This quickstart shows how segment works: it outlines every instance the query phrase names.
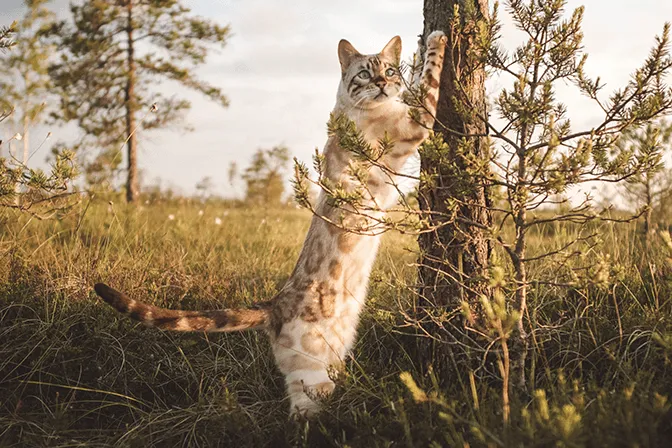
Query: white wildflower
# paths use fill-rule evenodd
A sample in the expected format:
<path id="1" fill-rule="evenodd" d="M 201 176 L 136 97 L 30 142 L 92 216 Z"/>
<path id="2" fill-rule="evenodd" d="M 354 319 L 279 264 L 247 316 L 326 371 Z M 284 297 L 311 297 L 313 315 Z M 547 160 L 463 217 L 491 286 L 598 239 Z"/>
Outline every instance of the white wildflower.
<path id="1" fill-rule="evenodd" d="M 172 220 L 171 221 L 175 219 L 175 215 L 173 214 L 169 214 L 168 216 L 168 220 Z"/>
<path id="2" fill-rule="evenodd" d="M 216 217 L 214 221 L 216 225 L 221 225 L 222 223 L 222 219 L 218 217 Z"/>

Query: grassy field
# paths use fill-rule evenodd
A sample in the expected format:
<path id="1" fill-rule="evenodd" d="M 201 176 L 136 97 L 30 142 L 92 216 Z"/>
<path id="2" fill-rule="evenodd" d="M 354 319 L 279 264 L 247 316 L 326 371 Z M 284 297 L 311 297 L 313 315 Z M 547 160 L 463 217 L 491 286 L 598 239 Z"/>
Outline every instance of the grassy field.
<path id="1" fill-rule="evenodd" d="M 362 321 L 353 357 L 319 419 L 311 422 L 290 422 L 280 373 L 275 369 L 264 333 L 206 335 L 163 333 L 121 317 L 94 296 L 91 285 L 100 280 L 157 305 L 190 309 L 220 308 L 270 299 L 291 272 L 311 216 L 297 209 L 255 210 L 186 202 L 159 203 L 134 209 L 101 201 L 83 205 L 64 218 L 44 222 L 0 210 L 0 446 L 52 447 L 293 446 L 459 446 L 672 447 L 672 417 L 669 398 L 672 394 L 672 269 L 666 261 L 667 249 L 658 238 L 649 249 L 641 244 L 634 225 L 600 227 L 604 244 L 589 255 L 613 275 L 603 286 L 570 289 L 536 286 L 531 292 L 530 315 L 536 326 L 529 361 L 534 368 L 530 395 L 514 394 L 510 425 L 502 423 L 501 380 L 489 364 L 473 370 L 470 363 L 444 362 L 434 370 L 418 364 L 417 350 L 425 341 L 403 319 L 403 312 L 413 305 L 414 261 L 415 239 L 387 234 L 372 278 L 369 303 Z M 545 229 L 531 240 L 533 248 L 550 247 L 559 239 L 571 237 L 573 228 L 558 226 Z M 533 278 L 556 268 L 541 262 L 531 270 Z M 399 377 L 407 371 L 422 390 L 407 387 Z"/>

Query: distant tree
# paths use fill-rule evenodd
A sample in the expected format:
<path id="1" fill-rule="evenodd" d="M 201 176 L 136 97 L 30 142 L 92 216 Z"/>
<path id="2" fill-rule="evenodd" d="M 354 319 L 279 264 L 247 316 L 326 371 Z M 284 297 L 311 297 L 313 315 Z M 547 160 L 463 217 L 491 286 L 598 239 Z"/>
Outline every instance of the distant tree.
<path id="1" fill-rule="evenodd" d="M 121 161 L 120 149 L 126 144 L 128 165 L 126 188 L 126 198 L 130 203 L 137 198 L 139 191 L 137 159 L 138 137 L 140 131 L 166 127 L 175 123 L 190 106 L 190 102 L 175 95 L 165 96 L 155 88 L 164 81 L 172 81 L 201 93 L 222 106 L 227 106 L 228 102 L 221 90 L 196 78 L 192 69 L 205 63 L 212 45 L 223 47 L 229 34 L 229 27 L 218 25 L 196 16 L 179 0 L 82 0 L 71 3 L 71 19 L 59 22 L 50 29 L 50 34 L 58 44 L 60 55 L 49 68 L 60 102 L 60 111 L 52 116 L 59 121 L 75 121 L 87 136 L 74 147 L 79 151 L 94 148 L 101 150 L 98 160 L 101 169 L 113 170 Z M 151 111 L 153 117 L 145 119 Z"/>
<path id="2" fill-rule="evenodd" d="M 31 128 L 44 118 L 50 80 L 48 74 L 48 58 L 52 49 L 40 39 L 39 32 L 50 25 L 54 19 L 53 13 L 45 7 L 49 0 L 24 0 L 24 4 L 27 10 L 22 20 L 16 23 L 16 44 L 11 51 L 0 55 L 0 110 L 11 111 L 11 135 L 19 134 L 23 149 L 23 156 L 13 155 L 24 164 L 27 164 L 30 150 L 30 142 Z"/>
<path id="3" fill-rule="evenodd" d="M 214 189 L 214 182 L 210 176 L 204 176 L 196 185 L 196 189 L 203 200 L 207 199 L 212 193 Z"/>
<path id="4" fill-rule="evenodd" d="M 648 158 L 652 167 L 644 172 L 639 172 L 625 180 L 624 187 L 626 200 L 633 206 L 638 208 L 645 207 L 644 216 L 645 234 L 648 241 L 653 231 L 653 221 L 654 213 L 658 214 L 662 207 L 662 199 L 666 198 L 672 186 L 672 174 L 669 169 L 665 169 L 663 162 L 663 152 L 669 145 L 672 139 L 672 123 L 662 120 L 655 123 L 648 123 L 642 128 L 627 130 L 617 142 L 619 150 L 635 154 L 638 158 Z"/>
<path id="5" fill-rule="evenodd" d="M 234 186 L 235 181 L 238 175 L 238 167 L 237 162 L 233 161 L 229 164 L 228 173 L 227 172 L 229 184 L 231 185 L 232 189 Z"/>
<path id="6" fill-rule="evenodd" d="M 284 192 L 284 179 L 289 161 L 289 151 L 287 147 L 281 146 L 277 146 L 271 149 L 260 149 L 253 155 L 251 163 L 245 170 L 242 177 L 246 184 L 246 202 L 256 205 L 277 205 L 281 202 Z"/>

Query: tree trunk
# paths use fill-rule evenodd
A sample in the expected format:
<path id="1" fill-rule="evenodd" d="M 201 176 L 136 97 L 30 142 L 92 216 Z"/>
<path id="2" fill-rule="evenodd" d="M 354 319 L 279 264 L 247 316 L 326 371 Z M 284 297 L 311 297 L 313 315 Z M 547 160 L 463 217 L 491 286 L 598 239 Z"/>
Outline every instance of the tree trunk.
<path id="1" fill-rule="evenodd" d="M 486 278 L 491 248 L 491 242 L 483 229 L 491 226 L 488 193 L 483 176 L 467 176 L 465 160 L 458 155 L 466 151 L 477 158 L 486 159 L 490 156 L 484 136 L 488 132 L 482 119 L 487 116 L 484 84 L 486 76 L 484 68 L 476 65 L 469 53 L 475 27 L 475 23 L 465 24 L 465 32 L 460 36 L 451 36 L 449 28 L 455 5 L 459 5 L 462 16 L 465 0 L 424 0 L 424 39 L 434 30 L 443 30 L 448 38 L 444 67 L 440 82 L 441 87 L 436 116 L 435 131 L 442 134 L 450 149 L 449 159 L 457 166 L 437 165 L 435 161 L 421 156 L 421 171 L 435 174 L 433 185 L 421 182 L 419 199 L 421 210 L 439 212 L 442 216 L 433 215 L 430 219 L 431 226 L 439 226 L 437 230 L 420 236 L 419 241 L 421 256 L 419 271 L 421 306 L 454 309 L 460 306 L 462 300 L 475 304 L 481 294 L 489 294 Z M 459 200 L 455 221 L 447 224 L 445 216 L 450 216 L 449 200 Z M 476 6 L 484 19 L 489 17 L 487 0 L 477 0 Z M 464 109 L 475 112 L 468 115 L 464 113 Z M 466 102 L 466 107 L 460 107 L 460 102 Z M 461 89 L 454 89 L 457 81 Z"/>
<path id="2" fill-rule="evenodd" d="M 511 377 L 518 389 L 522 391 L 527 391 L 527 382 L 525 366 L 527 358 L 529 342 L 527 333 L 524 324 L 524 317 L 527 307 L 527 301 L 528 285 L 526 265 L 524 261 L 526 256 L 526 229 L 524 225 L 527 220 L 527 209 L 523 206 L 519 210 L 515 219 L 516 227 L 516 243 L 512 259 L 515 273 L 516 287 L 513 309 L 519 312 L 520 314 L 517 324 L 517 331 L 512 334 L 511 339 L 511 348 L 512 368 Z M 526 165 L 523 159 L 520 160 L 519 173 L 520 179 L 525 179 L 526 173 Z M 518 193 L 522 199 L 527 197 L 527 190 Z"/>
<path id="3" fill-rule="evenodd" d="M 23 129 L 23 155 L 22 162 L 25 167 L 28 162 L 30 147 L 30 128 L 29 130 L 30 122 L 29 118 L 26 112 L 26 108 L 24 108 Z"/>
<path id="4" fill-rule="evenodd" d="M 23 111 L 23 133 L 22 137 L 23 149 L 23 156 L 21 161 L 24 170 L 27 166 L 29 157 L 30 147 L 30 132 L 29 125 L 30 123 L 29 118 L 26 112 L 28 108 L 24 104 Z M 16 189 L 17 195 L 15 201 L 16 206 L 21 204 L 21 194 L 22 186 L 18 184 Z M 22 187 L 24 191 L 28 191 L 25 187 Z"/>
<path id="5" fill-rule="evenodd" d="M 647 209 L 645 213 L 645 240 L 647 244 L 650 243 L 652 230 L 652 227 L 653 197 L 651 183 L 652 183 L 650 174 L 647 174 L 645 186 L 646 202 Z"/>
<path id="6" fill-rule="evenodd" d="M 125 93 L 126 107 L 126 135 L 127 139 L 128 171 L 126 194 L 127 203 L 133 202 L 137 199 L 139 192 L 138 174 L 137 165 L 137 151 L 136 122 L 135 117 L 137 106 L 135 99 L 136 70 L 133 35 L 134 28 L 133 19 L 133 4 L 132 0 L 128 0 L 127 5 L 127 45 L 128 67 L 128 80 Z"/>

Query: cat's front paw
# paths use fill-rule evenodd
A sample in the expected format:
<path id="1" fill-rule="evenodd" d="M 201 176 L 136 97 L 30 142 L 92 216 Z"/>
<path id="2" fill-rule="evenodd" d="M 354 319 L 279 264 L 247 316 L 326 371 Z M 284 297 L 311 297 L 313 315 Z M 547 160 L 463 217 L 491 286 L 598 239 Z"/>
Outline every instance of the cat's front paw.
<path id="1" fill-rule="evenodd" d="M 434 47 L 445 46 L 447 42 L 447 37 L 443 31 L 437 30 L 431 33 L 428 37 L 427 42 L 427 47 Z"/>

